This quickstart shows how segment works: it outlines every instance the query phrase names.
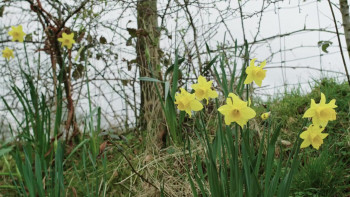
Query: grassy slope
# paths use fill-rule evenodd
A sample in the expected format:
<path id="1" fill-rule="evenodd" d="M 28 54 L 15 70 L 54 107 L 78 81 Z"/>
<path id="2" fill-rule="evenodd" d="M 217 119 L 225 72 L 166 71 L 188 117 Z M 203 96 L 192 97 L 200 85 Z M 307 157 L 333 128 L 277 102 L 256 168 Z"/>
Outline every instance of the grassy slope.
<path id="1" fill-rule="evenodd" d="M 337 120 L 329 123 L 325 131 L 329 134 L 319 152 L 309 147 L 302 150 L 303 157 L 299 172 L 295 175 L 292 187 L 292 193 L 296 196 L 350 196 L 350 189 L 350 144 L 350 123 L 349 119 L 350 89 L 347 84 L 339 84 L 332 80 L 324 80 L 315 85 L 310 93 L 303 95 L 297 89 L 282 96 L 284 97 L 270 99 L 266 105 L 272 113 L 271 118 L 283 125 L 283 133 L 280 137 L 284 151 L 288 151 L 290 146 L 288 142 L 293 143 L 296 137 L 296 133 L 300 130 L 303 123 L 302 115 L 310 105 L 310 99 L 314 98 L 317 103 L 320 99 L 320 91 L 325 94 L 328 102 L 335 97 L 337 101 Z M 108 161 L 104 169 L 101 158 L 98 162 L 96 169 L 89 163 L 88 154 L 83 160 L 84 151 L 78 151 L 67 163 L 65 167 L 65 183 L 68 197 L 76 193 L 80 197 L 88 191 L 92 193 L 96 192 L 101 195 L 105 185 L 107 196 L 160 196 L 159 191 L 139 178 L 131 169 L 127 161 L 118 151 L 116 144 L 118 144 L 120 149 L 131 163 L 137 172 L 149 181 L 158 186 L 164 184 L 165 191 L 172 196 L 191 196 L 191 191 L 185 168 L 188 163 L 183 157 L 182 147 L 170 147 L 159 151 L 153 142 L 146 142 L 140 137 L 129 134 L 126 140 L 117 140 L 108 139 L 114 143 L 107 145 L 106 152 Z M 14 194 L 15 190 L 8 185 L 12 185 L 10 177 L 6 175 L 0 174 L 0 193 L 5 195 Z M 255 107 L 259 115 L 267 110 L 263 105 L 256 102 Z M 0 173 L 6 173 L 8 170 L 3 160 L 0 160 Z M 257 116 L 255 127 L 259 128 L 262 123 L 261 119 Z M 8 156 L 13 173 L 15 172 L 14 163 Z M 197 153 L 202 151 L 198 145 Z M 194 137 L 194 144 L 198 143 Z"/>
<path id="2" fill-rule="evenodd" d="M 300 152 L 303 154 L 302 164 L 298 173 L 294 178 L 292 189 L 296 197 L 297 196 L 350 196 L 350 116 L 349 112 L 350 104 L 350 89 L 347 83 L 338 84 L 335 80 L 328 79 L 324 79 L 313 87 L 311 92 L 303 96 L 298 88 L 285 95 L 281 98 L 273 98 L 266 104 L 272 113 L 272 118 L 276 119 L 275 123 L 280 122 L 283 126 L 283 133 L 280 137 L 281 139 L 292 143 L 296 137 L 296 133 L 300 130 L 303 122 L 302 116 L 305 111 L 310 105 L 310 101 L 313 97 L 318 104 L 321 92 L 326 95 L 327 103 L 332 99 L 336 99 L 337 120 L 329 123 L 324 131 L 330 135 L 325 139 L 324 143 L 319 151 L 309 148 L 304 149 Z M 261 106 L 257 109 L 261 113 L 268 110 Z"/>

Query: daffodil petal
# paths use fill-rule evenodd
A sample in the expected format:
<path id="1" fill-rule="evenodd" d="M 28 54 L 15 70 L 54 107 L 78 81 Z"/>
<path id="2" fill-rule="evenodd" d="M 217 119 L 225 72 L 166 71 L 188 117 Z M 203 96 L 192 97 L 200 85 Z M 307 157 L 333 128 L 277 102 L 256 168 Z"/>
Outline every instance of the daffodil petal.
<path id="1" fill-rule="evenodd" d="M 318 143 L 313 143 L 311 144 L 313 147 L 314 148 L 317 150 L 319 150 L 319 147 L 322 145 Z"/>
<path id="2" fill-rule="evenodd" d="M 309 109 L 304 113 L 303 118 L 313 117 L 315 114 L 315 110 L 311 108 Z"/>
<path id="3" fill-rule="evenodd" d="M 212 98 L 217 98 L 218 97 L 218 93 L 214 90 L 210 90 L 209 93 L 209 97 Z"/>
<path id="4" fill-rule="evenodd" d="M 337 108 L 337 105 L 335 105 L 336 99 L 333 99 L 328 103 L 329 107 L 333 108 Z"/>
<path id="5" fill-rule="evenodd" d="M 201 83 L 206 83 L 207 82 L 205 77 L 204 77 L 200 75 L 198 78 L 198 82 Z"/>
<path id="6" fill-rule="evenodd" d="M 197 100 L 193 100 L 190 105 L 192 110 L 195 111 L 199 111 L 203 109 L 203 105 Z"/>
<path id="7" fill-rule="evenodd" d="M 197 89 L 199 85 L 197 84 L 193 84 L 192 83 L 191 88 L 195 90 Z"/>
<path id="8" fill-rule="evenodd" d="M 189 116 L 191 118 L 192 113 L 190 109 L 186 109 L 185 111 Z"/>
<path id="9" fill-rule="evenodd" d="M 306 139 L 305 139 L 300 146 L 300 148 L 305 148 L 311 145 L 310 141 Z"/>
<path id="10" fill-rule="evenodd" d="M 317 104 L 316 104 L 314 99 L 311 99 L 311 104 L 310 108 L 313 108 L 317 106 Z"/>
<path id="11" fill-rule="evenodd" d="M 321 133 L 320 135 L 321 139 L 325 139 L 328 135 L 328 133 Z"/>
<path id="12" fill-rule="evenodd" d="M 308 131 L 305 131 L 301 133 L 300 136 L 301 139 L 306 139 L 308 137 L 309 133 Z"/>
<path id="13" fill-rule="evenodd" d="M 255 80 L 255 82 L 260 88 L 262 84 L 262 80 Z"/>
<path id="14" fill-rule="evenodd" d="M 323 126 L 321 127 L 325 127 L 328 123 L 328 119 L 327 121 L 319 119 L 317 116 L 313 116 L 312 119 L 313 124 Z"/>
<path id="15" fill-rule="evenodd" d="M 228 105 L 224 105 L 218 108 L 218 110 L 219 112 L 225 115 L 231 112 L 229 111 L 232 111 L 232 106 Z"/>
<path id="16" fill-rule="evenodd" d="M 247 121 L 248 120 L 240 119 L 242 120 L 237 120 L 236 123 L 241 126 L 242 129 L 245 125 L 246 125 Z"/>
<path id="17" fill-rule="evenodd" d="M 253 82 L 253 77 L 250 75 L 248 75 L 245 80 L 244 83 L 245 84 L 249 84 Z"/>
<path id="18" fill-rule="evenodd" d="M 242 101 L 238 96 L 232 93 L 231 93 L 227 96 L 231 98 L 232 98 L 233 103 L 236 104 L 241 102 L 239 101 Z"/>
<path id="19" fill-rule="evenodd" d="M 255 66 L 255 62 L 257 58 L 255 58 L 250 61 L 250 66 Z"/>
<path id="20" fill-rule="evenodd" d="M 232 107 L 233 101 L 232 97 L 227 97 L 226 100 L 227 105 L 231 105 Z"/>
<path id="21" fill-rule="evenodd" d="M 256 116 L 256 112 L 251 108 L 250 107 L 246 107 L 244 110 L 240 110 L 243 112 L 241 112 L 243 117 L 245 118 L 243 119 L 250 119 L 255 117 Z"/>
<path id="22" fill-rule="evenodd" d="M 231 117 L 229 116 L 225 116 L 224 121 L 225 119 L 225 124 L 228 125 L 230 125 L 233 121 Z"/>
<path id="23" fill-rule="evenodd" d="M 320 104 L 323 105 L 326 103 L 326 99 L 324 94 L 321 92 L 321 97 Z"/>

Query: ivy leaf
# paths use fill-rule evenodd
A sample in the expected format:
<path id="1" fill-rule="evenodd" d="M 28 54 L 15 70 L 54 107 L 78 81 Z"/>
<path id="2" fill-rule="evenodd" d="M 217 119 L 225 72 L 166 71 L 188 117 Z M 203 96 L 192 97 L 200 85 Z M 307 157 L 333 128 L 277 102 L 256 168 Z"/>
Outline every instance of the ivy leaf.
<path id="1" fill-rule="evenodd" d="M 126 42 L 126 46 L 131 46 L 132 44 L 132 37 L 130 37 Z"/>
<path id="2" fill-rule="evenodd" d="M 79 35 L 77 39 L 76 40 L 77 44 L 78 42 L 79 44 L 84 37 L 85 33 L 85 31 L 81 31 L 83 32 L 78 32 L 78 36 Z"/>
<path id="3" fill-rule="evenodd" d="M 133 28 L 127 28 L 128 33 L 130 34 L 131 38 L 133 38 L 137 37 L 137 30 Z"/>
<path id="4" fill-rule="evenodd" d="M 321 50 L 326 53 L 328 53 L 327 49 L 331 44 L 332 46 L 332 42 L 330 41 L 319 41 L 318 44 L 319 47 L 321 47 Z"/>
<path id="5" fill-rule="evenodd" d="M 2 17 L 5 9 L 5 6 L 1 6 L 0 9 L 0 17 Z"/>
<path id="6" fill-rule="evenodd" d="M 322 51 L 326 53 L 328 53 L 327 48 L 331 45 L 327 43 L 328 44 L 323 44 L 322 47 Z"/>
<path id="7" fill-rule="evenodd" d="M 76 80 L 82 77 L 83 76 L 84 66 L 82 64 L 78 64 L 76 67 L 76 69 L 74 70 L 72 75 L 75 80 Z"/>
<path id="8" fill-rule="evenodd" d="M 90 43 L 94 42 L 93 41 L 93 37 L 89 34 L 87 37 L 87 41 Z"/>
<path id="9" fill-rule="evenodd" d="M 97 53 L 96 55 L 96 59 L 99 60 L 102 58 L 103 54 L 101 53 Z"/>
<path id="10" fill-rule="evenodd" d="M 127 86 L 129 81 L 127 80 L 120 80 L 122 81 L 122 85 L 125 86 Z"/>
<path id="11" fill-rule="evenodd" d="M 25 36 L 25 41 L 32 41 L 32 34 L 30 33 Z"/>
<path id="12" fill-rule="evenodd" d="M 107 42 L 106 38 L 102 36 L 101 36 L 99 40 L 100 43 L 102 44 L 106 44 Z"/>
<path id="13" fill-rule="evenodd" d="M 136 64 L 137 63 L 137 59 L 132 59 L 134 60 L 127 61 L 128 72 L 129 71 L 130 71 L 132 67 L 132 64 Z"/>

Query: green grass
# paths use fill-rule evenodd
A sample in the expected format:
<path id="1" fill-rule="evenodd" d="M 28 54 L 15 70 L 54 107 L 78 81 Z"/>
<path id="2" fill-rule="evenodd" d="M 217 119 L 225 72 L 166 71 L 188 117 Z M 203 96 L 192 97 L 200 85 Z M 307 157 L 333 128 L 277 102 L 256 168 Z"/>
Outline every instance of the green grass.
<path id="1" fill-rule="evenodd" d="M 346 171 L 347 165 L 343 162 L 337 157 L 327 151 L 323 151 L 319 154 L 317 156 L 313 156 L 311 151 L 307 151 L 309 152 L 303 158 L 304 163 L 301 167 L 299 173 L 296 175 L 293 187 L 294 194 L 297 195 L 304 194 L 304 196 L 312 195 L 321 196 L 347 196 L 345 189 L 349 187 L 349 181 L 346 181 L 346 176 L 349 174 Z"/>
<path id="2" fill-rule="evenodd" d="M 350 137 L 350 118 L 349 114 L 350 100 L 350 90 L 349 86 L 346 82 L 340 83 L 333 79 L 323 79 L 319 82 L 316 82 L 311 92 L 304 94 L 299 89 L 295 89 L 290 92 L 285 94 L 279 98 L 272 98 L 266 104 L 272 113 L 273 122 L 281 122 L 283 132 L 279 139 L 293 142 L 297 137 L 296 133 L 300 130 L 303 121 L 302 116 L 306 109 L 309 107 L 311 98 L 315 99 L 317 104 L 320 99 L 320 92 L 325 93 L 328 103 L 332 98 L 336 99 L 337 120 L 330 122 L 324 132 L 329 133 L 329 135 L 325 140 L 320 151 L 316 151 L 312 149 L 305 149 L 301 151 L 303 155 L 300 166 L 292 185 L 292 189 L 295 196 L 348 196 L 350 193 L 350 176 L 350 145 L 349 141 Z M 268 110 L 260 105 L 258 110 L 260 114 Z"/>

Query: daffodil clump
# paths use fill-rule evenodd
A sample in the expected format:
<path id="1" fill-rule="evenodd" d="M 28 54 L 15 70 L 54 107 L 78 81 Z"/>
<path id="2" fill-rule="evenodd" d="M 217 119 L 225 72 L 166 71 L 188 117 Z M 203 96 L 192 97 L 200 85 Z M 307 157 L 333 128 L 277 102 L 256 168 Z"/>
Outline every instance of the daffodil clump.
<path id="1" fill-rule="evenodd" d="M 12 30 L 7 33 L 11 36 L 12 36 L 12 41 L 16 41 L 23 42 L 24 38 L 24 37 L 26 34 L 24 33 L 21 25 L 19 25 L 16 27 L 12 26 L 11 29 Z"/>
<path id="2" fill-rule="evenodd" d="M 329 121 L 337 120 L 336 119 L 336 111 L 333 109 L 337 107 L 335 104 L 336 100 L 332 99 L 327 105 L 326 103 L 326 99 L 325 95 L 321 92 L 321 98 L 320 103 L 316 104 L 315 100 L 311 98 L 311 105 L 309 109 L 304 113 L 303 118 L 311 118 L 313 124 L 309 126 L 307 130 L 302 133 L 301 132 L 300 138 L 304 140 L 300 147 L 305 148 L 311 145 L 316 149 L 318 150 L 319 148 L 323 143 L 323 139 L 327 137 L 329 135 L 325 133 L 321 133 L 323 132 Z"/>
<path id="3" fill-rule="evenodd" d="M 176 94 L 175 97 L 175 103 L 180 111 L 185 111 L 191 118 L 192 112 L 193 111 L 199 111 L 203 109 L 203 105 L 196 99 L 194 93 L 190 94 L 192 93 L 187 92 L 184 88 L 180 88 L 180 90 L 181 92 Z"/>
<path id="4" fill-rule="evenodd" d="M 175 98 L 175 103 L 180 111 L 185 111 L 191 118 L 192 112 L 193 111 L 199 111 L 203 109 L 203 105 L 200 101 L 204 99 L 206 99 L 208 104 L 209 97 L 210 98 L 214 98 L 218 97 L 218 93 L 214 90 L 211 89 L 212 83 L 214 82 L 210 81 L 207 81 L 203 76 L 199 76 L 198 79 L 198 83 L 191 86 L 195 91 L 195 93 L 190 93 L 185 90 L 186 89 L 180 88 L 181 93 L 176 93 Z"/>
<path id="5" fill-rule="evenodd" d="M 266 65 L 266 60 L 261 63 L 260 66 L 255 66 L 255 64 L 256 58 L 250 61 L 250 65 L 247 67 L 245 71 L 247 75 L 246 80 L 245 78 L 244 84 L 249 84 L 253 82 L 254 81 L 260 88 L 262 84 L 262 82 L 266 76 L 266 70 L 263 70 L 263 69 Z"/>
<path id="6" fill-rule="evenodd" d="M 331 100 L 327 105 L 326 103 L 326 99 L 324 94 L 322 92 L 321 94 L 321 99 L 319 104 L 316 104 L 314 99 L 311 99 L 311 106 L 305 113 L 303 117 L 304 118 L 312 118 L 312 120 L 313 124 L 323 126 L 321 127 L 325 127 L 328 123 L 330 121 L 336 120 L 336 113 L 334 109 L 334 108 L 338 107 L 335 104 L 336 100 L 335 99 Z"/>
<path id="7" fill-rule="evenodd" d="M 242 100 L 236 95 L 232 93 L 231 92 L 226 100 L 226 105 L 221 106 L 218 110 L 219 112 L 225 116 L 225 125 L 229 125 L 233 122 L 235 122 L 243 128 L 247 123 L 249 119 L 251 119 L 255 117 L 256 113 L 252 108 L 248 107 L 248 103 Z"/>
<path id="8" fill-rule="evenodd" d="M 12 26 L 11 25 L 11 30 L 7 33 L 12 37 L 12 41 L 24 42 L 24 36 L 27 34 L 23 32 L 23 29 L 21 25 L 16 26 L 18 27 Z M 12 58 L 14 58 L 14 51 L 11 49 L 7 47 L 4 47 L 6 48 L 2 50 L 2 57 L 7 58 L 5 59 L 10 60 Z"/>
<path id="9" fill-rule="evenodd" d="M 24 42 L 24 36 L 27 34 L 23 32 L 23 30 L 22 25 L 18 25 L 17 27 L 13 26 L 11 26 L 11 30 L 7 33 L 12 37 L 12 41 Z M 69 49 L 71 49 L 73 44 L 75 43 L 74 37 L 74 33 L 66 34 L 68 33 L 62 33 L 62 37 L 57 39 L 59 40 L 58 41 L 62 43 L 62 47 L 66 46 Z M 9 60 L 12 58 L 14 58 L 14 54 L 13 50 L 12 50 L 7 47 L 5 47 L 5 48 L 2 52 L 2 57 L 7 58 L 5 59 Z"/>
<path id="10" fill-rule="evenodd" d="M 14 58 L 14 55 L 13 50 L 12 50 L 7 47 L 5 47 L 5 48 L 2 52 L 2 56 L 8 60 L 10 60 L 10 58 Z"/>
<path id="11" fill-rule="evenodd" d="M 194 84 L 190 87 L 195 90 L 195 94 L 196 98 L 200 101 L 204 99 L 206 99 L 208 105 L 209 99 L 210 98 L 216 98 L 218 97 L 218 93 L 214 90 L 211 89 L 211 88 L 213 81 L 207 81 L 204 76 L 199 76 L 198 79 L 198 83 L 196 84 Z"/>
<path id="12" fill-rule="evenodd" d="M 62 33 L 62 37 L 57 39 L 59 40 L 58 41 L 62 43 L 62 47 L 66 46 L 69 49 L 71 49 L 73 44 L 75 43 L 74 37 L 74 33 L 66 34 L 67 33 Z"/>
<path id="13" fill-rule="evenodd" d="M 307 130 L 301 133 L 300 136 L 301 139 L 304 139 L 300 147 L 303 148 L 305 148 L 311 145 L 312 145 L 312 147 L 318 150 L 319 150 L 319 148 L 323 143 L 323 139 L 327 137 L 329 135 L 326 133 L 322 133 L 322 132 L 325 128 L 318 125 L 311 124 L 307 129 Z"/>
<path id="14" fill-rule="evenodd" d="M 314 148 L 318 150 L 323 143 L 323 140 L 329 135 L 326 133 L 322 133 L 327 125 L 329 121 L 336 120 L 336 111 L 334 110 L 337 106 L 335 104 L 336 100 L 334 99 L 327 103 L 325 95 L 321 92 L 321 98 L 320 103 L 316 104 L 315 100 L 311 98 L 311 107 L 307 110 L 303 116 L 303 118 L 311 118 L 313 124 L 308 127 L 307 130 L 301 133 L 300 137 L 303 141 L 299 148 L 305 148 L 311 145 Z M 180 92 L 175 95 L 175 103 L 178 109 L 187 113 L 191 117 L 193 111 L 199 111 L 203 109 L 203 105 L 199 102 L 205 99 L 207 104 L 208 104 L 210 98 L 218 98 L 218 93 L 212 89 L 212 81 L 208 81 L 202 76 L 198 76 L 198 83 L 191 86 L 195 92 L 191 94 L 181 87 Z M 226 104 L 218 108 L 219 112 L 224 115 L 224 121 L 226 125 L 230 125 L 232 123 L 236 123 L 243 128 L 247 123 L 248 121 L 256 116 L 256 112 L 250 107 L 250 102 L 243 101 L 243 100 L 233 93 L 230 93 L 226 100 Z M 255 65 L 255 59 L 251 59 L 249 68 L 248 66 L 245 71 L 247 76 L 243 84 L 249 84 L 254 81 L 260 87 L 266 76 L 266 70 L 262 70 L 266 65 L 266 61 L 264 61 L 258 66 Z M 267 120 L 272 112 L 266 112 L 261 115 L 261 120 Z"/>
<path id="15" fill-rule="evenodd" d="M 191 117 L 193 111 L 199 111 L 203 109 L 203 105 L 198 101 L 204 100 L 205 98 L 207 105 L 209 98 L 218 98 L 218 93 L 214 90 L 211 89 L 213 81 L 208 81 L 202 76 L 198 76 L 198 83 L 191 86 L 195 92 L 191 94 L 181 87 L 180 92 L 175 95 L 175 103 L 180 111 L 184 111 Z M 226 105 L 221 106 L 218 110 L 220 113 L 224 115 L 225 124 L 229 125 L 233 122 L 235 122 L 243 128 L 247 124 L 248 120 L 253 118 L 256 116 L 256 112 L 251 108 L 249 107 L 248 103 L 240 99 L 236 94 L 230 93 L 226 101 Z"/>

